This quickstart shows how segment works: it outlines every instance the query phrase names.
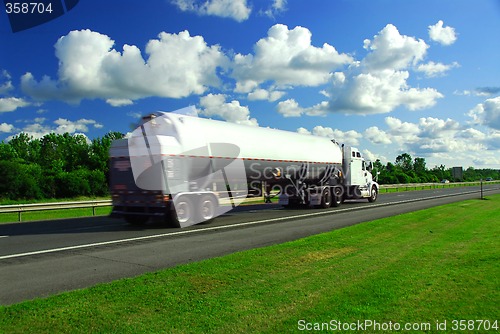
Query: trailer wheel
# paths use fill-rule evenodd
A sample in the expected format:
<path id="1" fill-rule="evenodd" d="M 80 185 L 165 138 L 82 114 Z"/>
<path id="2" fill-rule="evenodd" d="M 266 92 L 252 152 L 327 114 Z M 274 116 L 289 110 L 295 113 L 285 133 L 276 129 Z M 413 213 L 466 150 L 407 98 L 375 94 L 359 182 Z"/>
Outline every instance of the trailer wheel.
<path id="1" fill-rule="evenodd" d="M 330 190 L 327 186 L 323 191 L 322 194 L 320 207 L 323 208 L 329 208 L 332 204 L 332 195 Z"/>
<path id="2" fill-rule="evenodd" d="M 377 186 L 372 186 L 371 194 L 369 198 L 368 199 L 369 202 L 375 202 L 378 196 L 378 191 L 376 187 Z"/>
<path id="3" fill-rule="evenodd" d="M 191 199 L 187 196 L 180 196 L 175 200 L 174 205 L 172 209 L 171 218 L 172 222 L 175 227 L 182 227 L 189 223 L 194 217 L 193 216 L 194 211 L 193 208 L 193 203 Z"/>
<path id="4" fill-rule="evenodd" d="M 200 212 L 199 212 L 201 220 L 205 222 L 208 222 L 214 219 L 217 209 L 217 201 L 214 196 L 210 195 L 203 195 L 200 200 L 199 202 L 200 206 Z"/>
<path id="5" fill-rule="evenodd" d="M 338 187 L 334 187 L 334 192 L 332 204 L 333 207 L 337 207 L 341 205 L 343 201 L 344 194 L 342 188 Z"/>

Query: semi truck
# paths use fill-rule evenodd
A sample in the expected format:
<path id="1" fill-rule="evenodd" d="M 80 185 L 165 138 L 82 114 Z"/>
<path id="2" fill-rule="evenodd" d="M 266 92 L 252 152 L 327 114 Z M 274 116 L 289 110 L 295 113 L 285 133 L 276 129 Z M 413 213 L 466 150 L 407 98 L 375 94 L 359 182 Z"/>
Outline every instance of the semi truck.
<path id="1" fill-rule="evenodd" d="M 365 159 L 357 148 L 340 144 L 333 139 L 268 128 L 250 126 L 197 117 L 184 110 L 180 112 L 154 112 L 143 117 L 140 124 L 127 138 L 114 141 L 110 149 L 110 189 L 113 205 L 112 216 L 123 218 L 132 224 L 142 224 L 152 217 L 174 227 L 182 227 L 209 221 L 239 205 L 249 193 L 269 196 L 271 192 L 278 192 L 278 203 L 286 207 L 318 207 L 325 208 L 338 206 L 347 199 L 366 199 L 370 202 L 376 201 L 380 187 L 371 175 L 373 164 Z"/>

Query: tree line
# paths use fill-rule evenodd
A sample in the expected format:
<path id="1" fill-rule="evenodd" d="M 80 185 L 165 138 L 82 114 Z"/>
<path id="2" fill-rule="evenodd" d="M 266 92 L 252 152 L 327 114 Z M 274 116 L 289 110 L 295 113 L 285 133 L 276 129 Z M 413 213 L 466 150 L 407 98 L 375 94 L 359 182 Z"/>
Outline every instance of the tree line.
<path id="1" fill-rule="evenodd" d="M 500 179 L 500 170 L 490 169 L 477 169 L 470 167 L 463 171 L 462 179 L 454 179 L 452 172 L 452 168 L 447 168 L 443 165 L 433 167 L 432 169 L 428 169 L 424 158 L 418 157 L 413 159 L 407 152 L 397 156 L 394 163 L 389 162 L 384 166 L 379 159 L 374 164 L 374 176 L 378 171 L 378 182 L 381 184 L 394 184 L 417 183 L 422 183 L 441 182 L 442 180 L 471 182 L 489 178 L 496 180 Z"/>
<path id="2" fill-rule="evenodd" d="M 109 176 L 108 155 L 112 140 L 123 138 L 124 134 L 117 132 L 110 132 L 104 136 L 90 141 L 83 135 L 58 134 L 52 133 L 46 135 L 39 139 L 34 138 L 25 133 L 17 135 L 7 142 L 0 142 L 0 200 L 17 200 L 63 198 L 72 198 L 80 196 L 109 196 L 108 187 Z M 378 159 L 374 164 L 374 175 L 378 172 L 378 181 L 382 184 L 438 182 L 445 179 L 453 181 L 451 168 L 447 168 L 443 165 L 428 169 L 424 158 L 418 157 L 414 159 L 406 152 L 397 157 L 394 163 L 388 162 L 385 166 Z M 496 180 L 500 179 L 500 171 L 491 169 L 476 169 L 469 167 L 463 174 L 463 181 L 474 181 L 490 177 Z"/>
<path id="3" fill-rule="evenodd" d="M 112 141 L 124 137 L 123 133 L 111 132 L 100 138 L 95 139 L 90 142 L 84 135 L 57 134 L 53 133 L 48 134 L 39 139 L 34 138 L 25 133 L 18 134 L 6 143 L 2 141 L 0 145 L 0 200 L 46 199 L 53 198 L 71 198 L 79 196 L 108 196 L 108 181 L 109 177 L 108 152 Z"/>

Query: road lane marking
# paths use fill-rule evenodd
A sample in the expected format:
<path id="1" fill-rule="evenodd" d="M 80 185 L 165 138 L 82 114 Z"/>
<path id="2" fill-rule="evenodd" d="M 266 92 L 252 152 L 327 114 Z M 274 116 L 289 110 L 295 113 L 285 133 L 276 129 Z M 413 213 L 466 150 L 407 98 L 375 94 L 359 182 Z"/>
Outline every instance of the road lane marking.
<path id="1" fill-rule="evenodd" d="M 0 260 L 52 253 L 64 251 L 84 249 L 94 247 L 120 244 L 124 243 L 155 239 L 174 236 L 178 236 L 211 231 L 223 230 L 232 228 L 249 226 L 292 219 L 305 218 L 324 215 L 342 213 L 347 212 L 387 206 L 415 202 L 423 200 L 428 200 L 465 195 L 480 192 L 478 191 L 469 191 L 461 193 L 435 196 L 414 199 L 410 199 L 377 204 L 365 205 L 363 206 L 323 211 L 308 213 L 297 215 L 260 220 L 227 225 L 202 228 L 190 230 L 165 233 L 155 235 L 138 237 L 101 242 L 63 247 L 36 251 L 0 256 Z"/>

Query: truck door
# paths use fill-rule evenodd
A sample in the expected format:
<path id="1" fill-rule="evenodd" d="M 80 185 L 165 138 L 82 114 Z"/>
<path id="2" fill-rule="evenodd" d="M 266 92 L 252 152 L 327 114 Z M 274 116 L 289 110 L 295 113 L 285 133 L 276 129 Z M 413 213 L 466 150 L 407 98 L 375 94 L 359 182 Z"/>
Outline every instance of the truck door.
<path id="1" fill-rule="evenodd" d="M 351 157 L 351 185 L 362 185 L 366 184 L 365 179 L 365 172 L 363 169 L 363 165 L 364 161 L 359 151 L 353 149 Z"/>

